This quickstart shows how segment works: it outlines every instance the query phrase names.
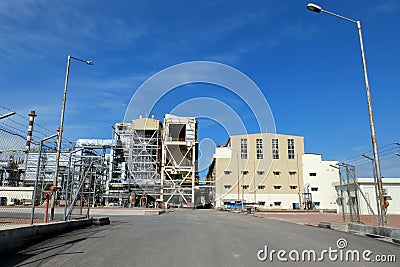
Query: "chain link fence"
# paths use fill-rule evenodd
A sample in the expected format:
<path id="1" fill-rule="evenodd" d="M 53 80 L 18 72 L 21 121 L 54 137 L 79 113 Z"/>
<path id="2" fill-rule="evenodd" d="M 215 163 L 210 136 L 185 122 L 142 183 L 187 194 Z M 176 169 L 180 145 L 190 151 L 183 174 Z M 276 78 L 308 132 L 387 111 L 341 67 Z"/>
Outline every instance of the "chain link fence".
<path id="1" fill-rule="evenodd" d="M 52 193 L 49 188 L 54 175 L 54 171 L 48 158 L 55 155 L 56 140 L 54 138 L 45 143 L 42 150 L 44 152 L 41 158 L 38 175 L 36 173 L 38 163 L 39 141 L 47 137 L 56 134 L 56 131 L 52 131 L 42 126 L 37 122 L 38 118 L 33 124 L 33 131 L 29 126 L 30 122 L 28 111 L 22 115 L 4 106 L 0 106 L 0 228 L 15 224 L 25 224 L 41 222 L 45 222 L 48 220 L 47 211 L 47 198 Z M 64 218 L 63 212 L 58 211 L 55 216 L 56 221 Z M 63 139 L 64 149 L 73 145 L 69 140 Z M 27 148 L 27 139 L 28 131 L 31 132 L 30 144 Z M 36 175 L 38 179 L 36 194 L 34 188 Z M 33 211 L 33 203 L 35 203 L 35 208 Z"/>
<path id="2" fill-rule="evenodd" d="M 338 201 L 340 212 L 345 213 L 350 221 L 356 222 L 369 223 L 372 217 L 376 224 L 380 224 L 380 208 L 379 195 L 376 183 L 376 176 L 374 170 L 374 161 L 372 151 L 351 158 L 340 164 L 341 176 L 341 185 L 337 186 Z M 381 172 L 383 191 L 383 195 L 385 202 L 385 212 L 387 216 L 389 227 L 392 220 L 399 220 L 400 216 L 400 144 L 396 142 L 385 146 L 379 149 L 379 159 Z"/>

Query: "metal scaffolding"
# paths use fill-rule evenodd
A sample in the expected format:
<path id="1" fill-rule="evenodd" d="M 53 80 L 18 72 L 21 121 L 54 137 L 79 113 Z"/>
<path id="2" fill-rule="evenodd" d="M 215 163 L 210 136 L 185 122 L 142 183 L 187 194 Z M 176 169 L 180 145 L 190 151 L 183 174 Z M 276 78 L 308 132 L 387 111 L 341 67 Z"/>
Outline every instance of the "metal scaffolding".
<path id="1" fill-rule="evenodd" d="M 105 192 L 105 186 L 107 179 L 107 163 L 106 150 L 111 147 L 110 140 L 98 140 L 102 143 L 92 144 L 94 143 L 83 143 L 78 140 L 76 150 L 70 152 L 68 166 L 68 171 L 63 177 L 62 181 L 63 189 L 62 198 L 65 202 L 65 208 L 64 213 L 65 219 L 84 216 L 88 217 L 90 208 L 95 206 L 104 205 L 103 193 Z"/>
<path id="2" fill-rule="evenodd" d="M 196 177 L 197 171 L 198 144 L 197 139 L 197 123 L 195 117 L 182 117 L 166 114 L 164 118 L 164 123 L 162 149 L 161 194 L 160 199 L 165 203 L 180 207 L 194 207 L 195 197 L 195 187 L 198 182 Z"/>
<path id="3" fill-rule="evenodd" d="M 146 207 L 155 207 L 157 198 L 159 199 L 160 190 L 161 150 L 161 135 L 162 127 L 161 122 L 152 118 L 140 118 L 129 123 L 117 123 L 114 128 L 114 139 L 118 140 L 119 144 L 111 153 L 111 177 L 108 186 L 108 191 L 110 202 L 118 201 L 118 205 Z"/>

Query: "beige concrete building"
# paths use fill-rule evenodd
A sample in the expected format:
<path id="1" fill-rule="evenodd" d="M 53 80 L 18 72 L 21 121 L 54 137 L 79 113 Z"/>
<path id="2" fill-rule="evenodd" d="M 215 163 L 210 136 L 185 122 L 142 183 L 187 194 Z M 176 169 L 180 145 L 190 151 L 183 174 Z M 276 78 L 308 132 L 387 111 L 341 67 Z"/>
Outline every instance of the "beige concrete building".
<path id="1" fill-rule="evenodd" d="M 302 163 L 302 156 L 304 153 L 304 138 L 300 136 L 266 133 L 255 134 L 231 136 L 226 146 L 217 148 L 212 161 L 208 174 L 208 179 L 215 181 L 215 198 L 214 207 L 216 208 L 224 206 L 228 207 L 233 205 L 240 206 L 243 198 L 244 204 L 257 204 L 267 208 L 291 209 L 301 207 L 301 195 L 304 190 Z"/>

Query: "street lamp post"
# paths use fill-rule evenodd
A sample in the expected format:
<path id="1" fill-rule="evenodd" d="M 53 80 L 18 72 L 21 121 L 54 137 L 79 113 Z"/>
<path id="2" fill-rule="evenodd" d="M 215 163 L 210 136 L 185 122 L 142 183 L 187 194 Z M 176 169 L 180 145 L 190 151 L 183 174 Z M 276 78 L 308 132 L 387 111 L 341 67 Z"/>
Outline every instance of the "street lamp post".
<path id="1" fill-rule="evenodd" d="M 59 130 L 58 128 L 57 148 L 56 159 L 55 174 L 53 180 L 53 185 L 57 187 L 57 180 L 59 171 L 60 153 L 61 155 L 62 139 L 63 127 L 65 110 L 67 91 L 70 64 L 71 60 L 72 59 L 86 63 L 88 65 L 94 65 L 92 61 L 89 61 L 74 57 L 69 54 L 67 58 L 67 63 L 65 80 L 63 97 L 62 104 L 60 123 Z M 51 202 L 51 220 L 55 219 L 54 218 L 54 211 L 56 199 L 56 194 L 53 194 L 53 196 Z"/>
<path id="2" fill-rule="evenodd" d="M 322 12 L 339 18 L 356 24 L 357 26 L 359 37 L 361 52 L 363 67 L 366 90 L 368 105 L 369 116 L 370 122 L 371 138 L 373 150 L 374 168 L 379 195 L 380 206 L 381 214 L 381 221 L 383 225 L 387 226 L 387 221 L 385 211 L 385 205 L 384 200 L 382 183 L 381 174 L 376 136 L 372 106 L 372 102 L 370 93 L 370 89 L 367 70 L 364 47 L 363 43 L 362 34 L 361 22 L 359 21 L 353 20 L 343 16 L 324 10 L 319 6 L 310 2 L 307 6 L 308 10 L 318 13 Z"/>

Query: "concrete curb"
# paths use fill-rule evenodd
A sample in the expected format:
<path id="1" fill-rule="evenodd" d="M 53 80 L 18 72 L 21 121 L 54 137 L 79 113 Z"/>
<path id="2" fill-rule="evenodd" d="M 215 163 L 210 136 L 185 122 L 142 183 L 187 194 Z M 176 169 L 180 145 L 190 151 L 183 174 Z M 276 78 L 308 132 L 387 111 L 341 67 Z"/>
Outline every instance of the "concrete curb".
<path id="1" fill-rule="evenodd" d="M 39 224 L 17 227 L 19 228 L 0 230 L 0 255 L 13 253 L 45 239 L 77 229 L 87 227 L 92 225 L 93 223 L 92 219 L 84 219 L 82 220 L 77 220 L 65 222 L 58 222 L 43 224 Z"/>
<path id="2" fill-rule="evenodd" d="M 368 225 L 339 222 L 331 222 L 328 228 L 338 231 L 346 232 L 365 236 L 377 239 L 384 241 L 393 243 L 399 245 L 400 243 L 400 229 L 398 228 L 385 227 Z M 324 224 L 318 225 L 318 227 L 325 226 L 325 222 Z M 324 228 L 326 227 L 321 227 Z"/>
<path id="3" fill-rule="evenodd" d="M 107 209 L 109 210 L 103 209 L 93 209 L 95 210 L 91 210 L 90 215 L 95 217 L 98 216 L 149 216 L 154 216 L 162 214 L 166 212 L 164 210 L 156 209 Z"/>

